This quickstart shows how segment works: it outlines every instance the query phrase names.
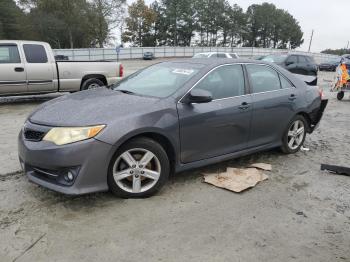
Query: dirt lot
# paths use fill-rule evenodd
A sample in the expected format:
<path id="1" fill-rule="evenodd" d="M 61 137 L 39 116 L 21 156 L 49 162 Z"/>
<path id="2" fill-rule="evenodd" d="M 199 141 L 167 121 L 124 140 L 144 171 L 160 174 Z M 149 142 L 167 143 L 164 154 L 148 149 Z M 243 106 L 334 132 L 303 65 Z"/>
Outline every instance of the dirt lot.
<path id="1" fill-rule="evenodd" d="M 310 151 L 287 156 L 275 151 L 265 152 L 176 175 L 157 196 L 143 200 L 123 200 L 106 193 L 77 197 L 69 197 L 58 194 L 29 183 L 19 170 L 16 146 L 16 137 L 26 116 L 39 104 L 57 95 L 36 97 L 0 99 L 0 117 L 3 133 L 0 139 L 0 261 L 227 261 L 350 261 L 350 177 L 327 174 L 319 170 L 321 163 L 326 163 L 350 166 L 350 121 L 350 98 L 338 103 L 333 94 L 329 94 L 330 102 L 320 128 L 305 141 Z M 227 166 L 242 167 L 254 162 L 264 162 L 272 164 L 274 169 L 269 175 L 269 180 L 242 194 L 235 194 L 203 183 L 201 172 L 224 170 Z M 127 73 L 147 64 L 139 61 L 125 62 Z M 321 74 L 322 84 L 325 88 L 333 74 Z"/>

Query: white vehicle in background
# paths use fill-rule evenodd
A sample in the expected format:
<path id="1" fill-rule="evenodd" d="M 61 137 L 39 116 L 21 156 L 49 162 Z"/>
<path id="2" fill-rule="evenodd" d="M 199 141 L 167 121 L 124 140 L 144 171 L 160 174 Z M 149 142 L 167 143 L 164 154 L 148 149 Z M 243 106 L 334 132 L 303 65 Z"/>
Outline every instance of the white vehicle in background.
<path id="1" fill-rule="evenodd" d="M 193 58 L 227 58 L 238 59 L 239 57 L 237 53 L 233 53 L 215 52 L 206 52 L 202 53 L 198 53 L 193 56 Z"/>
<path id="2" fill-rule="evenodd" d="M 28 41 L 22 41 L 0 40 L 0 96 L 9 95 L 50 93 L 55 92 L 72 92 L 110 85 L 116 83 L 123 75 L 123 68 L 120 63 L 107 61 L 56 61 L 52 50 L 49 44 L 44 42 Z"/>

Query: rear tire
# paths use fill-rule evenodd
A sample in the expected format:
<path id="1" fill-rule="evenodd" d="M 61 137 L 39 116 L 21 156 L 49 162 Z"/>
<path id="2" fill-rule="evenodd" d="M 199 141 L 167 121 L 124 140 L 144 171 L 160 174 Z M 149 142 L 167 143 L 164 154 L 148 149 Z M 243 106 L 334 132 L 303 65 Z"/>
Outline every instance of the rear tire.
<path id="1" fill-rule="evenodd" d="M 296 115 L 288 125 L 283 135 L 281 149 L 283 153 L 288 154 L 293 154 L 299 151 L 300 149 L 303 145 L 305 140 L 307 129 L 307 122 L 303 116 L 299 115 Z"/>
<path id="2" fill-rule="evenodd" d="M 110 191 L 117 196 L 123 198 L 144 198 L 152 196 L 160 190 L 167 181 L 170 173 L 170 163 L 167 155 L 163 147 L 155 141 L 147 138 L 137 138 L 128 142 L 119 148 L 110 163 L 108 173 L 107 180 Z"/>
<path id="3" fill-rule="evenodd" d="M 106 85 L 100 80 L 95 78 L 90 78 L 92 79 L 88 79 L 84 81 L 82 85 L 81 90 L 86 90 L 98 88 Z"/>
<path id="4" fill-rule="evenodd" d="M 344 91 L 340 91 L 339 93 L 338 91 L 337 98 L 340 102 L 344 97 L 345 95 Z"/>

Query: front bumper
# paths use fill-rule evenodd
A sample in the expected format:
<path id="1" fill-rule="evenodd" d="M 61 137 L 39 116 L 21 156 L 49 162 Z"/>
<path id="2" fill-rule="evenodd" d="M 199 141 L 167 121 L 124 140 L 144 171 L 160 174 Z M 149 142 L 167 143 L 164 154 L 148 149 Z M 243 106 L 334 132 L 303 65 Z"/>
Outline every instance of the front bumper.
<path id="1" fill-rule="evenodd" d="M 78 195 L 108 190 L 107 179 L 108 165 L 114 153 L 114 148 L 110 145 L 95 139 L 91 139 L 63 146 L 58 146 L 46 141 L 34 142 L 26 140 L 23 135 L 23 131 L 21 131 L 18 140 L 18 149 L 20 162 L 23 169 L 30 181 L 34 183 L 58 192 L 70 195 Z M 74 179 L 67 182 L 64 176 L 69 172 L 73 173 Z"/>

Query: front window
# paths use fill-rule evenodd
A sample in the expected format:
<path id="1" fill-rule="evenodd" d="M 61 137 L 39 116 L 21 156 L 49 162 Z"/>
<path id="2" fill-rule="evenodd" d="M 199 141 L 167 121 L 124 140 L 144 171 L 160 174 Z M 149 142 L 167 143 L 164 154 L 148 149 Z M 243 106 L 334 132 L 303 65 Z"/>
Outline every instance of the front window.
<path id="1" fill-rule="evenodd" d="M 15 45 L 0 45 L 0 64 L 9 63 L 21 63 L 21 62 L 17 46 Z"/>
<path id="2" fill-rule="evenodd" d="M 137 72 L 112 86 L 113 90 L 134 94 L 141 95 L 159 97 L 161 98 L 169 96 L 178 90 L 189 80 L 199 72 L 205 65 L 200 64 L 176 63 L 167 62 L 158 64 Z"/>
<path id="3" fill-rule="evenodd" d="M 216 69 L 210 73 L 200 82 L 195 86 L 195 89 L 200 89 L 205 90 L 211 93 L 214 100 L 219 99 L 227 98 L 244 95 L 245 93 L 245 84 L 243 70 L 241 65 L 230 65 L 226 66 L 222 66 Z"/>

